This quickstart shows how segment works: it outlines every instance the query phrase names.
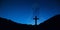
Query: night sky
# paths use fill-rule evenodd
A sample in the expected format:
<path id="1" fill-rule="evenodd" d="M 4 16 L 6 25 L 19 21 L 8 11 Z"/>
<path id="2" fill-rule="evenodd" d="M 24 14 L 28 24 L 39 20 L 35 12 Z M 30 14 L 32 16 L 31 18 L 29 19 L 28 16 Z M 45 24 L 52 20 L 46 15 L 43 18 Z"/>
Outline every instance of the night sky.
<path id="1" fill-rule="evenodd" d="M 58 14 L 60 14 L 60 0 L 0 0 L 0 17 L 1 17 L 5 18 L 10 19 L 15 22 L 25 24 L 30 24 L 34 25 L 34 23 L 33 16 L 37 14 L 35 14 L 34 11 L 35 13 L 34 8 L 40 8 L 38 9 L 39 13 L 37 15 L 38 15 L 39 18 L 38 23 L 39 24 L 54 16 Z M 37 6 L 37 4 L 38 4 L 38 5 Z"/>

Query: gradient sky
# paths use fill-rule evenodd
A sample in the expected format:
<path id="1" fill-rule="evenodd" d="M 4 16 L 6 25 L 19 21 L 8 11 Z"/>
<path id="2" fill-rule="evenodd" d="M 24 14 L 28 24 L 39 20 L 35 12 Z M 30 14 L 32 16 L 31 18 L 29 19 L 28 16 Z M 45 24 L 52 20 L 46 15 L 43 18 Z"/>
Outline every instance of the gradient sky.
<path id="1" fill-rule="evenodd" d="M 0 0 L 0 17 L 1 17 L 5 18 L 10 19 L 15 22 L 25 24 L 30 24 L 34 25 L 34 22 L 33 17 L 35 13 L 32 12 L 34 12 L 33 8 L 35 8 L 34 5 L 34 3 L 37 3 L 39 4 L 38 8 L 39 6 L 39 16 L 40 20 L 39 18 L 38 23 L 39 24 L 45 21 L 53 16 L 58 15 L 56 14 L 60 14 L 60 0 Z M 36 4 L 36 5 L 37 5 L 38 4 Z"/>

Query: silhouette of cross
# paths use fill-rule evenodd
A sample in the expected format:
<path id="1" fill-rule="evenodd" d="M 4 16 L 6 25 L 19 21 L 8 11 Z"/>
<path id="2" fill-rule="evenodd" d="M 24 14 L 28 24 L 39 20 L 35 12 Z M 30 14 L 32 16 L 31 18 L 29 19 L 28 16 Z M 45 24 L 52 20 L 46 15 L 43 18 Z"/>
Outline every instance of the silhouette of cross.
<path id="1" fill-rule="evenodd" d="M 35 18 L 33 18 L 35 21 L 35 25 L 37 25 L 37 21 L 39 18 L 38 19 L 36 15 Z"/>

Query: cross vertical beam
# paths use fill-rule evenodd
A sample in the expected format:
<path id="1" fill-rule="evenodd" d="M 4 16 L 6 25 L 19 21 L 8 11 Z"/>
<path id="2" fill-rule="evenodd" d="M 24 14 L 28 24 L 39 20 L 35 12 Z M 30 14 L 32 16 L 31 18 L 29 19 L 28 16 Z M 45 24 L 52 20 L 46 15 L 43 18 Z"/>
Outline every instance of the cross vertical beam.
<path id="1" fill-rule="evenodd" d="M 33 18 L 35 21 L 35 25 L 37 25 L 37 21 L 39 18 L 38 19 L 36 15 L 35 18 Z"/>

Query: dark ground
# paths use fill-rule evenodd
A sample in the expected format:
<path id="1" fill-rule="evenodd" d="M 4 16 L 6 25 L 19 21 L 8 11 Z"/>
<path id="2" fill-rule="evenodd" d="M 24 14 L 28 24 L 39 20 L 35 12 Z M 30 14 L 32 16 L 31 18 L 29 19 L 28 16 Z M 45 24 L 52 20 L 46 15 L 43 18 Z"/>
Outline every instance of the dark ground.
<path id="1" fill-rule="evenodd" d="M 53 17 L 42 23 L 38 25 L 37 26 L 33 25 L 21 24 L 17 23 L 5 18 L 0 17 L 0 30 L 60 30 L 60 15 L 57 15 Z"/>

